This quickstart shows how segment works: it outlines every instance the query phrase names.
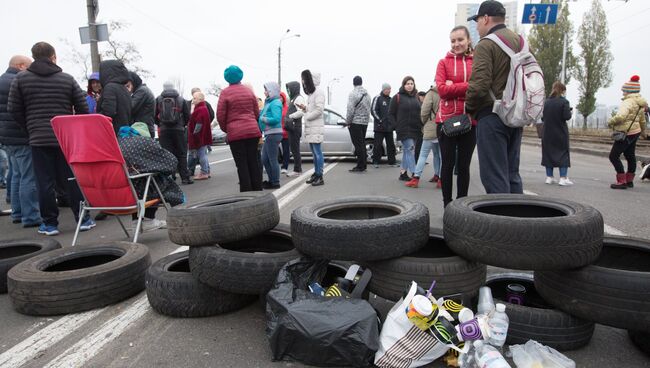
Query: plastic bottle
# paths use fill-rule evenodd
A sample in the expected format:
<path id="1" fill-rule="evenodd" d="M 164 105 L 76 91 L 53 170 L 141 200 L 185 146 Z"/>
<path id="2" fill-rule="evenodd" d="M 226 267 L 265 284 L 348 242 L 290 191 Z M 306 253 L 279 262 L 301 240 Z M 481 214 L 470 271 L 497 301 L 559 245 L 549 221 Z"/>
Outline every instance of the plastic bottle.
<path id="1" fill-rule="evenodd" d="M 490 315 L 493 311 L 495 307 L 490 287 L 484 286 L 479 289 L 479 293 L 477 310 L 477 314 Z"/>
<path id="2" fill-rule="evenodd" d="M 505 359 L 497 349 L 481 340 L 479 340 L 474 342 L 475 354 L 475 361 L 477 366 L 481 368 L 512 368 Z"/>
<path id="3" fill-rule="evenodd" d="M 495 311 L 488 321 L 488 325 L 490 333 L 488 343 L 493 346 L 499 348 L 503 347 L 506 340 L 509 323 L 509 319 L 505 311 L 505 305 L 501 303 L 497 303 Z"/>
<path id="4" fill-rule="evenodd" d="M 469 349 L 467 353 L 463 353 L 459 354 L 458 359 L 458 364 L 460 368 L 471 368 L 477 366 L 474 364 L 475 362 L 474 354 L 475 356 L 475 350 L 474 345 L 470 342 L 465 343 L 469 345 Z"/>

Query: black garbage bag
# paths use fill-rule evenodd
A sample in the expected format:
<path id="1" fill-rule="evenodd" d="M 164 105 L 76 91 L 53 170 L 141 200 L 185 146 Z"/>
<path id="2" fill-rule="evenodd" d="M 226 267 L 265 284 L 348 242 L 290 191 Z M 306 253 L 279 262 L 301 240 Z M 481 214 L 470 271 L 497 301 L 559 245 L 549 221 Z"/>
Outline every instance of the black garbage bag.
<path id="1" fill-rule="evenodd" d="M 315 261 L 304 258 L 288 262 L 280 271 L 274 286 L 267 295 L 266 315 L 267 319 L 266 333 L 269 340 L 274 360 L 296 360 L 310 365 L 321 366 L 343 366 L 366 367 L 371 366 L 376 352 L 379 346 L 379 323 L 376 311 L 366 300 L 353 298 L 333 297 L 324 297 L 309 292 L 308 285 L 312 282 L 321 282 L 327 270 L 328 261 Z"/>

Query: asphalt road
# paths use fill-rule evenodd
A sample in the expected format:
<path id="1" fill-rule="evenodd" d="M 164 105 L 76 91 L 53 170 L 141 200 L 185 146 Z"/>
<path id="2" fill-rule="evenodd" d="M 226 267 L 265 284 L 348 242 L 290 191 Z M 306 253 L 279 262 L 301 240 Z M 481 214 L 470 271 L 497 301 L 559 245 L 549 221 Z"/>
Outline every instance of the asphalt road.
<path id="1" fill-rule="evenodd" d="M 299 363 L 271 362 L 269 346 L 264 334 L 265 320 L 260 304 L 255 303 L 240 311 L 220 316 L 196 319 L 177 319 L 158 315 L 149 306 L 144 292 L 126 301 L 101 309 L 79 314 L 44 318 L 25 316 L 13 311 L 8 295 L 0 295 L 0 367 L 292 367 L 302 367 Z M 647 209 L 650 182 L 637 184 L 633 190 L 615 191 L 608 188 L 615 174 L 606 158 L 573 153 L 569 175 L 576 185 L 572 187 L 546 186 L 544 169 L 539 164 L 541 157 L 539 148 L 523 145 L 521 171 L 527 193 L 567 199 L 593 205 L 603 213 L 608 232 L 650 239 Z M 281 221 L 288 224 L 293 208 L 318 200 L 350 195 L 380 195 L 400 197 L 421 202 L 429 206 L 432 226 L 441 226 L 443 209 L 440 191 L 424 180 L 418 189 L 407 188 L 397 180 L 398 170 L 384 165 L 378 169 L 370 167 L 366 173 L 354 174 L 347 172 L 355 163 L 347 160 L 330 160 L 326 168 L 325 185 L 321 187 L 306 186 L 302 178 L 282 178 L 283 187 L 275 191 L 281 208 Z M 566 353 L 581 367 L 607 366 L 628 367 L 646 367 L 650 364 L 647 356 L 635 348 L 629 340 L 626 331 L 598 325 L 591 344 L 584 348 Z M 227 146 L 217 146 L 211 154 L 212 179 L 183 187 L 190 203 L 238 192 L 236 170 Z M 112 240 L 123 240 L 124 236 L 115 219 L 99 222 L 95 229 L 80 236 L 80 245 Z M 166 231 L 162 230 L 142 235 L 140 241 L 149 247 L 154 261 L 180 248 L 168 240 Z M 32 229 L 24 229 L 10 223 L 9 217 L 0 218 L 0 238 L 36 238 L 40 236 Z M 69 210 L 62 209 L 60 230 L 62 234 L 56 237 L 65 247 L 70 245 L 75 225 Z M 478 174 L 478 159 L 474 157 L 470 195 L 483 193 Z M 424 177 L 432 175 L 432 165 L 426 165 Z M 374 301 L 385 309 L 388 305 L 380 301 Z M 311 162 L 305 162 L 305 170 L 311 169 Z M 432 367 L 443 367 L 443 363 L 433 363 Z M 164 211 L 160 211 L 160 218 L 164 217 Z"/>

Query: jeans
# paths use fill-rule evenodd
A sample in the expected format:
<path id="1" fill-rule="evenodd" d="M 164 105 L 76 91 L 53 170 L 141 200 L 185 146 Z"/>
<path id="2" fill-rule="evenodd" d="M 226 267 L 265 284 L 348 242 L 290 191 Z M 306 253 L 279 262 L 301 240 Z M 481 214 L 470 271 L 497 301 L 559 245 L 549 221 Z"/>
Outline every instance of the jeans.
<path id="1" fill-rule="evenodd" d="M 438 142 L 433 140 L 423 140 L 422 146 L 415 170 L 414 175 L 419 178 L 422 173 L 428 157 L 429 153 L 433 151 L 433 155 L 434 171 L 435 175 L 440 175 L 441 160 L 440 147 Z"/>
<path id="2" fill-rule="evenodd" d="M 160 131 L 159 141 L 161 146 L 173 154 L 177 158 L 178 162 L 177 170 L 180 176 L 184 180 L 189 179 L 190 175 L 187 165 L 187 139 L 184 131 L 178 130 L 165 129 Z"/>
<path id="3" fill-rule="evenodd" d="M 403 154 L 401 166 L 402 170 L 404 170 L 413 173 L 415 172 L 415 158 L 414 154 L 415 148 L 415 139 L 410 138 L 402 140 Z"/>
<path id="4" fill-rule="evenodd" d="M 523 194 L 523 184 L 519 172 L 520 152 L 523 128 L 508 128 L 495 113 L 491 113 L 479 119 L 476 133 L 480 175 L 486 193 L 508 193 Z"/>
<path id="5" fill-rule="evenodd" d="M 0 149 L 0 184 L 7 184 L 7 172 L 8 174 L 9 161 L 7 153 L 4 149 Z"/>
<path id="6" fill-rule="evenodd" d="M 560 167 L 559 170 L 560 177 L 567 177 L 568 171 L 568 167 Z M 547 177 L 553 177 L 553 167 L 546 167 L 546 173 Z"/>
<path id="7" fill-rule="evenodd" d="M 39 207 L 38 194 L 32 160 L 32 152 L 30 146 L 26 145 L 11 145 L 6 147 L 12 167 L 11 190 L 11 196 L 12 218 L 15 220 L 22 220 L 23 225 L 28 225 L 39 224 L 42 222 Z"/>
<path id="8" fill-rule="evenodd" d="M 636 144 L 641 133 L 630 135 L 628 135 L 624 141 L 616 141 L 614 142 L 610 152 L 609 159 L 618 174 L 622 174 L 625 173 L 625 169 L 620 159 L 620 155 L 623 154 L 626 159 L 628 167 L 627 170 L 628 173 L 635 173 L 637 164 L 635 154 Z"/>
<path id="9" fill-rule="evenodd" d="M 298 173 L 302 172 L 301 160 L 300 145 L 300 140 L 302 132 L 302 127 L 296 123 L 294 127 L 293 131 L 288 131 L 290 147 L 291 153 L 293 157 L 294 161 L 294 167 L 293 171 Z"/>
<path id="10" fill-rule="evenodd" d="M 351 124 L 348 126 L 351 139 L 354 146 L 354 151 L 356 158 L 357 163 L 356 166 L 357 168 L 366 170 L 367 164 L 367 153 L 365 143 L 365 137 L 367 129 L 367 125 L 359 124 Z"/>
<path id="11" fill-rule="evenodd" d="M 208 158 L 208 145 L 204 145 L 206 146 L 202 146 L 197 149 L 198 158 L 201 169 L 201 173 L 207 175 L 211 174 L 210 173 L 210 166 Z"/>
<path id="12" fill-rule="evenodd" d="M 249 138 L 251 139 L 246 139 L 229 142 L 229 146 L 236 165 L 240 188 L 240 192 L 253 191 L 262 191 L 262 169 L 260 163 L 258 149 L 257 150 L 259 138 Z"/>
<path id="13" fill-rule="evenodd" d="M 310 148 L 313 155 L 314 169 L 315 174 L 318 176 L 322 176 L 323 174 L 324 161 L 324 157 L 322 152 L 321 143 L 310 143 Z"/>
<path id="14" fill-rule="evenodd" d="M 389 165 L 394 165 L 396 161 L 396 150 L 392 131 L 386 132 L 374 131 L 373 154 L 373 164 L 379 164 L 382 158 L 383 144 L 384 138 L 386 142 L 386 153 Z"/>
<path id="15" fill-rule="evenodd" d="M 290 149 L 290 143 L 288 138 L 284 138 L 281 140 L 282 158 L 282 163 L 281 168 L 285 170 L 289 169 L 288 168 L 291 154 Z"/>
<path id="16" fill-rule="evenodd" d="M 437 124 L 437 130 L 441 149 L 442 159 L 442 164 L 441 173 L 443 201 L 445 206 L 452 201 L 453 191 L 454 168 L 457 168 L 458 172 L 456 190 L 457 188 L 457 194 L 456 198 L 461 198 L 467 196 L 470 179 L 470 167 L 473 153 L 476 146 L 476 129 L 472 128 L 468 133 L 462 135 L 451 137 L 445 135 L 442 131 L 442 124 Z"/>
<path id="17" fill-rule="evenodd" d="M 282 133 L 278 134 L 272 134 L 265 136 L 262 152 L 262 162 L 268 177 L 271 185 L 280 185 L 280 166 L 278 160 L 278 153 L 279 145 L 282 140 Z"/>

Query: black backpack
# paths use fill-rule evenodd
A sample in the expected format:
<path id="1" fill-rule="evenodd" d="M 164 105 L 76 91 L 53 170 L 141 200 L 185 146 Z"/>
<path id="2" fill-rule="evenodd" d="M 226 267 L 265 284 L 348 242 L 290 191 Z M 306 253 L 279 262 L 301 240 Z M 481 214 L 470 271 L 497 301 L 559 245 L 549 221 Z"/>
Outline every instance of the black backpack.
<path id="1" fill-rule="evenodd" d="M 164 124 L 171 124 L 176 123 L 179 119 L 181 108 L 178 104 L 178 99 L 174 97 L 164 97 L 161 102 L 159 117 L 160 122 Z"/>

